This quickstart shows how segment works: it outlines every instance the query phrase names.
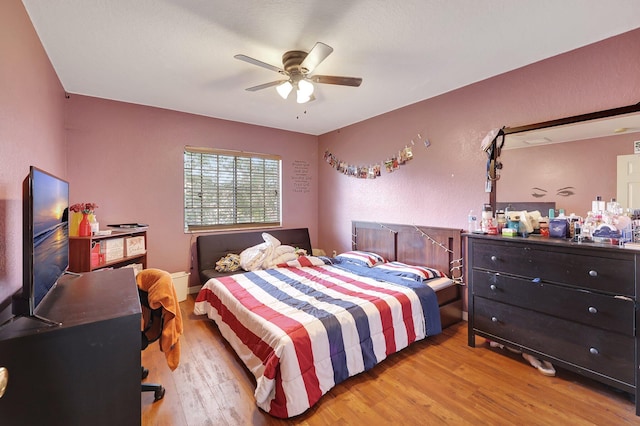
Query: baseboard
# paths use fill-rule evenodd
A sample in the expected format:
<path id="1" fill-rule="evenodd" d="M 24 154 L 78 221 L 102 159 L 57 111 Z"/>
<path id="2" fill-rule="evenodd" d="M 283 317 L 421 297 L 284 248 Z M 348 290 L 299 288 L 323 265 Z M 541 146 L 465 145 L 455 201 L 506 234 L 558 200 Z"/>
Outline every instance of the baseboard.
<path id="1" fill-rule="evenodd" d="M 463 321 L 467 321 L 468 323 L 468 312 L 464 311 L 462 313 L 462 317 Z"/>

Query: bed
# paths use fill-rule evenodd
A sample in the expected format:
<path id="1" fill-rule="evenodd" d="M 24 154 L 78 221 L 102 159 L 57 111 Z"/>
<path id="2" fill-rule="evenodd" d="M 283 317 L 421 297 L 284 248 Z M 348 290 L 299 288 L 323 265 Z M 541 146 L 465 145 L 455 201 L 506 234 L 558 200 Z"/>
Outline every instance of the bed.
<path id="1" fill-rule="evenodd" d="M 352 250 L 333 258 L 301 257 L 299 261 L 283 263 L 279 267 L 212 278 L 205 282 L 197 297 L 193 313 L 207 316 L 215 321 L 221 333 L 256 379 L 255 399 L 258 406 L 275 417 L 287 418 L 299 415 L 315 404 L 334 386 L 352 376 L 369 369 L 414 342 L 439 333 L 441 329 L 461 319 L 461 231 L 456 229 L 364 222 L 352 222 L 353 239 Z M 415 269 L 398 268 L 399 262 L 411 266 L 429 266 L 418 270 L 434 277 L 425 281 L 408 277 Z M 373 253 L 383 257 L 387 262 L 379 262 Z M 448 277 L 440 277 L 438 271 L 444 272 Z"/>

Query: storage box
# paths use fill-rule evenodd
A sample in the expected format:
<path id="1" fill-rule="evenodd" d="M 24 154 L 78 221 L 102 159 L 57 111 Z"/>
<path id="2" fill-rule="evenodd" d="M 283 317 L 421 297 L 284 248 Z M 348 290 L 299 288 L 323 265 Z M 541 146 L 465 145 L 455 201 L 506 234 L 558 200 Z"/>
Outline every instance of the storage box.
<path id="1" fill-rule="evenodd" d="M 505 236 L 512 237 L 517 236 L 517 230 L 512 228 L 503 228 L 502 231 L 502 235 Z"/>
<path id="2" fill-rule="evenodd" d="M 124 238 L 113 238 L 111 239 L 105 239 L 101 241 L 101 250 L 104 254 L 105 262 L 115 261 L 124 257 Z"/>
<path id="3" fill-rule="evenodd" d="M 174 285 L 176 291 L 176 295 L 179 302 L 186 300 L 188 291 L 188 287 L 189 275 L 191 274 L 183 271 L 181 272 L 176 272 L 171 274 Z"/>
<path id="4" fill-rule="evenodd" d="M 93 241 L 92 243 L 91 254 L 91 268 L 95 268 L 105 263 L 104 259 L 104 255 L 101 251 L 101 245 L 99 241 Z"/>
<path id="5" fill-rule="evenodd" d="M 146 249 L 145 244 L 145 240 L 144 236 L 137 236 L 135 237 L 129 237 L 125 239 L 125 251 L 124 249 L 125 256 L 136 256 L 134 255 L 144 254 Z"/>

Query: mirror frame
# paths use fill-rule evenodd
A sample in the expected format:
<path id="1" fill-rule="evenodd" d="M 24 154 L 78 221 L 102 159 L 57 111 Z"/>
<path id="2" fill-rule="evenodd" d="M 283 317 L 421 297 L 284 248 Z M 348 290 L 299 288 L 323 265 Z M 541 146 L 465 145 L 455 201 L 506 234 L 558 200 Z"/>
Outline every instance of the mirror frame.
<path id="1" fill-rule="evenodd" d="M 640 112 L 640 101 L 638 103 L 626 106 L 573 116 L 526 125 L 515 127 L 505 127 L 502 129 L 505 139 L 510 134 L 512 134 L 553 127 L 571 124 L 621 115 L 628 114 L 636 112 Z M 496 212 L 497 200 L 497 183 L 499 179 L 492 181 L 490 196 L 490 203 L 492 211 Z M 500 149 L 494 149 L 492 163 L 496 169 L 502 168 L 498 160 L 500 153 Z M 496 171 L 495 168 L 492 172 L 494 177 Z"/>

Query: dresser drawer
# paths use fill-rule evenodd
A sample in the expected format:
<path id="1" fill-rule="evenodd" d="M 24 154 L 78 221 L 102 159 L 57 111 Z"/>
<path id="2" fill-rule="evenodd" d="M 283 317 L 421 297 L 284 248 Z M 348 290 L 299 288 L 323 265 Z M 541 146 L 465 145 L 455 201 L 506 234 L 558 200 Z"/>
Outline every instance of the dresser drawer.
<path id="1" fill-rule="evenodd" d="M 626 298 L 615 297 L 542 282 L 538 282 L 504 274 L 473 269 L 472 274 L 472 289 L 473 295 L 502 302 L 584 324 L 602 329 L 616 332 L 630 336 L 634 336 L 635 324 L 635 304 L 633 300 Z"/>
<path id="2" fill-rule="evenodd" d="M 598 256 L 593 255 L 587 250 L 569 250 L 565 248 L 561 250 L 551 246 L 528 244 L 504 241 L 497 242 L 478 240 L 473 240 L 472 252 L 472 267 L 533 278 L 538 278 L 543 281 L 561 283 L 577 287 L 596 290 L 615 295 L 623 295 L 635 298 L 635 268 L 634 255 L 630 253 L 600 251 Z"/>
<path id="3" fill-rule="evenodd" d="M 635 370 L 634 366 L 635 338 L 616 333 L 606 332 L 595 328 L 543 314 L 479 297 L 474 297 L 473 327 L 475 331 L 504 340 L 514 342 L 514 346 L 519 346 L 543 353 L 550 357 L 552 363 L 556 359 L 582 369 L 586 369 L 635 387 Z"/>

